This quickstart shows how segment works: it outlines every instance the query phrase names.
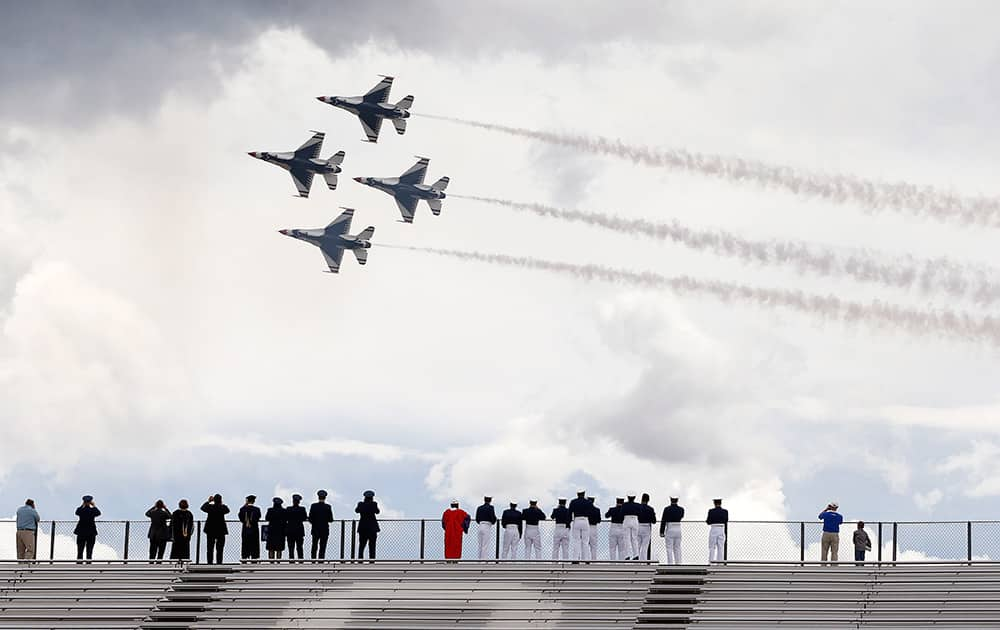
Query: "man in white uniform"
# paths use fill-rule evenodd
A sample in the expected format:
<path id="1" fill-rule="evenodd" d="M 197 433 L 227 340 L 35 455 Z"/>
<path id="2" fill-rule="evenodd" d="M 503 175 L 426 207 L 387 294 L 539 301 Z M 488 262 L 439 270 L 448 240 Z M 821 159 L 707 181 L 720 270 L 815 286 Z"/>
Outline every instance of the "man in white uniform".
<path id="1" fill-rule="evenodd" d="M 493 534 L 497 521 L 494 506 L 491 504 L 492 498 L 487 495 L 484 499 L 484 504 L 478 507 L 476 512 L 477 532 L 479 547 L 479 560 L 493 559 L 495 553 L 492 544 L 493 538 Z"/>
<path id="2" fill-rule="evenodd" d="M 721 507 L 722 499 L 713 499 L 714 507 L 708 511 L 706 522 L 710 527 L 709 538 L 709 562 L 725 560 L 726 529 L 728 521 L 728 511 Z"/>
<path id="3" fill-rule="evenodd" d="M 602 519 L 600 509 L 596 506 L 594 497 L 586 497 L 591 507 L 589 522 L 589 544 L 590 558 L 596 560 L 598 555 L 597 551 L 599 530 L 599 525 Z"/>
<path id="4" fill-rule="evenodd" d="M 652 525 L 656 523 L 656 518 L 655 511 L 649 504 L 650 497 L 646 492 L 641 496 L 640 513 L 638 519 L 638 559 L 644 561 L 650 559 L 650 545 Z"/>
<path id="5" fill-rule="evenodd" d="M 546 516 L 542 510 L 537 507 L 537 500 L 529 500 L 529 507 L 524 510 L 522 514 L 524 521 L 524 535 L 525 559 L 530 560 L 534 559 L 541 560 L 541 537 L 539 527 L 540 521 L 545 520 Z"/>
<path id="6" fill-rule="evenodd" d="M 511 501 L 510 508 L 504 511 L 501 517 L 501 522 L 503 529 L 501 559 L 508 560 L 506 559 L 517 560 L 518 548 L 523 532 L 523 517 L 520 511 L 516 509 L 517 504 Z"/>
<path id="7" fill-rule="evenodd" d="M 664 508 L 661 520 L 660 535 L 665 538 L 667 564 L 681 564 L 681 522 L 684 516 L 684 508 L 678 505 L 679 498 L 670 496 L 670 505 Z"/>
<path id="8" fill-rule="evenodd" d="M 624 560 L 626 557 L 626 552 L 624 546 L 623 516 L 621 510 L 625 499 L 620 497 L 616 499 L 616 505 L 612 507 L 605 513 L 605 517 L 609 519 L 610 523 L 609 532 L 609 560 L 615 561 Z"/>
<path id="9" fill-rule="evenodd" d="M 591 559 L 589 543 L 590 535 L 590 513 L 593 507 L 586 499 L 585 490 L 579 490 L 575 499 L 570 502 L 569 510 L 572 521 L 570 533 L 570 553 L 574 562 Z"/>
<path id="10" fill-rule="evenodd" d="M 635 501 L 635 494 L 628 494 L 626 502 L 622 505 L 623 522 L 623 526 L 625 537 L 625 546 L 628 560 L 639 560 L 639 544 L 638 539 L 640 507 Z"/>
<path id="11" fill-rule="evenodd" d="M 551 517 L 554 521 L 553 544 L 552 560 L 570 560 L 570 528 L 572 523 L 572 519 L 569 510 L 566 506 L 567 498 L 558 498 L 558 505 L 552 512 Z"/>

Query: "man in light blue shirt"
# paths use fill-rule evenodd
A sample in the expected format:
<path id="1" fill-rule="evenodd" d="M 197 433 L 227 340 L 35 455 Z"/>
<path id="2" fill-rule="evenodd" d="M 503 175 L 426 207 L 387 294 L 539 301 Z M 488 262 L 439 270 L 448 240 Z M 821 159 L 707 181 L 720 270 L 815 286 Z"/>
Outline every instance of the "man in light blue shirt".
<path id="1" fill-rule="evenodd" d="M 27 499 L 24 505 L 18 508 L 16 512 L 16 547 L 18 560 L 34 560 L 38 525 L 40 517 L 35 508 L 35 502 L 31 499 Z"/>
<path id="2" fill-rule="evenodd" d="M 823 521 L 823 531 L 821 541 L 821 558 L 822 562 L 827 562 L 829 556 L 833 562 L 838 562 L 839 540 L 839 530 L 840 526 L 843 522 L 843 516 L 836 511 L 840 508 L 836 502 L 831 502 L 824 511 L 820 513 L 818 518 Z"/>

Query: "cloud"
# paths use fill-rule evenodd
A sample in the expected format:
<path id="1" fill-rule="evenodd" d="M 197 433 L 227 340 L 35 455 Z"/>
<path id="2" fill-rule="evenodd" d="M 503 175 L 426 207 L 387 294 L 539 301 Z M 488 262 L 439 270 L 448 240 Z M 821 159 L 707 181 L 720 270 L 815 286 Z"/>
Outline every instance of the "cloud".
<path id="1" fill-rule="evenodd" d="M 206 435 L 195 439 L 192 446 L 203 448 L 217 448 L 231 453 L 273 458 L 277 457 L 302 456 L 317 459 L 332 455 L 358 457 L 378 462 L 395 462 L 405 458 L 411 458 L 424 460 L 435 459 L 434 455 L 392 445 L 340 438 L 312 439 L 284 442 L 257 436 Z"/>
<path id="2" fill-rule="evenodd" d="M 1000 495 L 1000 444 L 992 440 L 981 440 L 973 440 L 971 447 L 968 450 L 948 456 L 937 467 L 937 472 L 953 474 L 961 474 L 965 480 L 962 493 L 970 497 L 990 497 Z"/>
<path id="3" fill-rule="evenodd" d="M 944 495 L 940 489 L 935 488 L 927 492 L 923 493 L 918 492 L 913 495 L 914 502 L 920 510 L 928 512 L 932 511 L 940 502 Z"/>

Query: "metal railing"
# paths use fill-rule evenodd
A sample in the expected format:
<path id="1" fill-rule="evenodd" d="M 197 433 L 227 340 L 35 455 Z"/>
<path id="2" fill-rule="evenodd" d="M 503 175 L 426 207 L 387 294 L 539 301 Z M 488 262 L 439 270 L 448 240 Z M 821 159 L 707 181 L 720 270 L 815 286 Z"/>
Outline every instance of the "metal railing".
<path id="1" fill-rule="evenodd" d="M 955 561 L 968 562 L 1000 560 L 1000 521 L 898 521 L 865 523 L 873 548 L 865 559 L 875 561 Z M 731 521 L 726 530 L 725 561 L 744 561 L 802 562 L 819 560 L 822 523 L 818 521 Z M 443 558 L 443 534 L 439 519 L 382 519 L 377 540 L 377 558 L 389 560 L 434 560 Z M 139 560 L 148 558 L 148 521 L 98 521 L 98 535 L 93 559 L 110 560 Z M 40 560 L 70 560 L 76 558 L 75 521 L 48 520 L 41 523 L 37 536 L 36 558 Z M 330 560 L 349 560 L 358 557 L 357 520 L 337 520 L 331 524 L 326 556 Z M 702 564 L 707 561 L 708 526 L 699 522 L 682 522 L 682 556 L 685 563 Z M 9 520 L 0 520 L 0 560 L 15 559 L 15 523 Z M 223 557 L 225 562 L 239 562 L 241 523 L 229 520 L 229 531 Z M 852 533 L 857 524 L 845 522 L 841 528 L 840 561 L 853 561 Z M 609 560 L 609 522 L 597 526 L 596 560 Z M 205 558 L 205 540 L 199 520 L 191 542 L 191 562 L 202 563 Z M 478 558 L 477 524 L 473 523 L 463 542 L 463 559 Z M 542 538 L 542 558 L 551 558 L 554 523 L 545 520 L 540 526 Z M 658 536 L 659 526 L 654 524 L 649 559 L 656 561 L 666 558 L 664 540 Z M 499 559 L 500 526 L 491 526 L 490 548 L 491 558 Z M 308 559 L 311 537 L 307 522 L 304 548 Z M 522 545 L 517 559 L 525 558 Z"/>

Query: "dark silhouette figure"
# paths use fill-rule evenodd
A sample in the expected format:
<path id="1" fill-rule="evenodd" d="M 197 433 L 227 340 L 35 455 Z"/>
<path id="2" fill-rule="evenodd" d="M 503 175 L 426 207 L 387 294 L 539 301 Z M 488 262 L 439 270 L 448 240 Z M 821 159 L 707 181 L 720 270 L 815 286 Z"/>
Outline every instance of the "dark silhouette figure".
<path id="1" fill-rule="evenodd" d="M 194 530 L 194 515 L 190 512 L 188 501 L 185 499 L 179 500 L 178 509 L 171 514 L 170 524 L 172 532 L 172 541 L 170 558 L 178 560 L 190 560 L 190 544 L 191 536 Z"/>
<path id="2" fill-rule="evenodd" d="M 376 558 L 376 548 L 377 536 L 380 529 L 376 515 L 380 513 L 379 505 L 374 501 L 375 491 L 368 490 L 363 493 L 364 499 L 356 505 L 355 512 L 360 515 L 358 526 L 359 545 L 358 558 L 363 558 L 364 550 L 367 545 L 370 561 Z"/>
<path id="3" fill-rule="evenodd" d="M 299 494 L 292 495 L 292 506 L 286 508 L 286 535 L 290 559 L 296 559 L 296 554 L 299 560 L 304 559 L 303 550 L 303 545 L 305 533 L 304 524 L 308 518 L 306 508 L 300 505 L 302 498 Z"/>
<path id="4" fill-rule="evenodd" d="M 311 551 L 311 559 L 325 559 L 325 554 L 330 531 L 330 525 L 333 521 L 333 512 L 331 506 L 325 502 L 328 493 L 324 490 L 318 490 L 317 495 L 318 501 L 310 506 L 308 517 L 311 527 L 311 536 L 312 540 Z"/>
<path id="5" fill-rule="evenodd" d="M 73 532 L 77 537 L 77 560 L 82 560 L 85 554 L 87 560 L 92 559 L 93 551 L 96 540 L 97 532 L 95 519 L 101 515 L 101 511 L 96 506 L 91 495 L 84 495 L 82 499 L 82 505 L 76 509 L 75 513 L 78 518 L 78 522 Z"/>
<path id="6" fill-rule="evenodd" d="M 260 532 L 259 523 L 261 519 L 261 511 L 255 504 L 256 496 L 248 495 L 244 506 L 238 512 L 241 523 L 241 558 L 245 560 L 260 560 Z"/>
<path id="7" fill-rule="evenodd" d="M 229 530 L 224 517 L 230 512 L 230 508 L 223 503 L 221 494 L 216 494 L 208 499 L 201 507 L 202 511 L 206 513 L 206 517 L 203 530 L 206 536 L 207 554 L 207 564 L 222 564 L 224 547 Z"/>
<path id="8" fill-rule="evenodd" d="M 145 516 L 150 519 L 150 524 L 148 532 L 149 544 L 149 560 L 162 560 L 164 556 L 167 544 L 171 538 L 171 531 L 170 524 L 171 512 L 167 509 L 163 500 L 157 500 L 154 506 L 145 513 Z"/>
<path id="9" fill-rule="evenodd" d="M 286 509 L 282 506 L 283 501 L 280 497 L 274 497 L 272 507 L 268 508 L 265 517 L 267 524 L 267 529 L 266 546 L 268 553 L 268 558 L 272 560 L 280 560 L 285 546 L 286 536 Z"/>

